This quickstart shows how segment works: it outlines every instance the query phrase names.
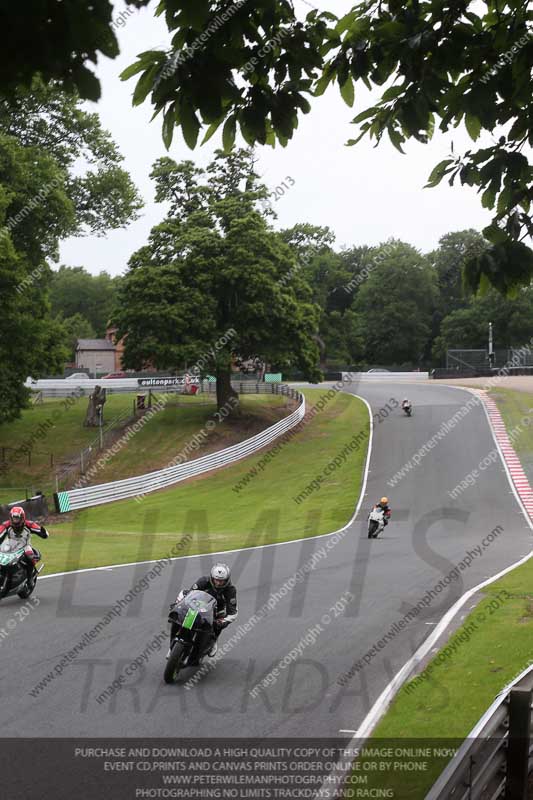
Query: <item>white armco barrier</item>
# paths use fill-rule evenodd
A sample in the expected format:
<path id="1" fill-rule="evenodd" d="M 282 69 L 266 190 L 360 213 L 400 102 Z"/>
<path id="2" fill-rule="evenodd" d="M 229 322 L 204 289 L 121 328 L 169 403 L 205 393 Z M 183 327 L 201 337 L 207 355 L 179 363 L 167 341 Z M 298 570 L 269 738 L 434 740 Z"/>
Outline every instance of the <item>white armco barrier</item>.
<path id="1" fill-rule="evenodd" d="M 138 496 L 170 486 L 186 479 L 233 463 L 261 449 L 300 423 L 305 414 L 305 398 L 303 394 L 282 384 L 269 384 L 272 393 L 289 396 L 299 401 L 299 407 L 285 418 L 249 439 L 214 453 L 193 460 L 167 467 L 158 471 L 113 482 L 58 492 L 54 494 L 56 509 L 59 513 L 63 513 L 89 507 Z M 107 462 L 105 451 L 102 457 Z M 176 461 L 181 457 L 176 455 Z"/>
<path id="2" fill-rule="evenodd" d="M 350 381 L 350 377 L 353 382 L 360 381 L 382 381 L 395 382 L 419 380 L 427 380 L 429 377 L 429 372 L 423 372 L 413 371 L 411 372 L 365 372 L 349 373 L 343 372 L 342 377 L 343 381 Z"/>

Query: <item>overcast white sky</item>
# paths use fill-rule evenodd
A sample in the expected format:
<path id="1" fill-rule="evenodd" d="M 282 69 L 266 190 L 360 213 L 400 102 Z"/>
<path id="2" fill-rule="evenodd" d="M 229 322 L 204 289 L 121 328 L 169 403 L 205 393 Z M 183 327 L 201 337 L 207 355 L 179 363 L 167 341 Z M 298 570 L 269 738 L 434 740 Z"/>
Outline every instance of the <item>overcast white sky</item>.
<path id="1" fill-rule="evenodd" d="M 356 86 L 356 100 L 352 110 L 344 102 L 335 86 L 322 97 L 312 101 L 312 111 L 300 119 L 299 128 L 287 148 L 258 147 L 258 170 L 272 190 L 289 175 L 296 183 L 273 205 L 279 217 L 275 227 L 289 227 L 300 221 L 329 226 L 335 233 L 337 247 L 365 244 L 373 245 L 393 237 L 401 238 L 425 252 L 436 246 L 440 237 L 447 232 L 471 227 L 479 230 L 490 222 L 491 213 L 481 208 L 479 195 L 469 187 L 443 185 L 433 189 L 422 189 L 433 166 L 449 154 L 452 138 L 456 153 L 466 150 L 472 143 L 462 128 L 445 135 L 436 133 L 429 145 L 408 143 L 403 157 L 386 139 L 376 148 L 365 139 L 354 147 L 346 147 L 345 142 L 356 135 L 357 127 L 350 124 L 351 119 L 368 106 L 371 97 L 362 84 Z M 149 175 L 153 162 L 166 153 L 161 137 L 160 117 L 150 123 L 152 109 L 149 101 L 136 109 L 130 105 L 136 78 L 123 82 L 117 76 L 142 51 L 153 48 L 167 49 L 170 38 L 163 18 L 154 18 L 155 2 L 147 8 L 133 13 L 118 31 L 121 54 L 115 61 L 102 59 L 97 70 L 102 83 L 102 98 L 98 104 L 87 104 L 88 109 L 99 112 L 104 127 L 110 131 L 125 157 L 124 165 L 137 185 L 146 204 L 140 219 L 126 228 L 104 236 L 66 239 L 61 248 L 61 262 L 70 266 L 83 266 L 94 274 L 104 269 L 114 275 L 124 272 L 130 255 L 146 242 L 150 229 L 164 216 L 164 207 L 153 202 L 154 190 Z M 178 130 L 168 154 L 177 161 L 190 158 L 200 165 L 206 164 L 220 143 L 220 134 L 216 134 L 206 146 L 190 151 Z M 319 0 L 321 8 L 339 14 L 353 6 L 352 0 Z M 304 0 L 297 0 L 304 14 L 307 9 Z M 117 3 L 115 17 L 123 7 Z"/>

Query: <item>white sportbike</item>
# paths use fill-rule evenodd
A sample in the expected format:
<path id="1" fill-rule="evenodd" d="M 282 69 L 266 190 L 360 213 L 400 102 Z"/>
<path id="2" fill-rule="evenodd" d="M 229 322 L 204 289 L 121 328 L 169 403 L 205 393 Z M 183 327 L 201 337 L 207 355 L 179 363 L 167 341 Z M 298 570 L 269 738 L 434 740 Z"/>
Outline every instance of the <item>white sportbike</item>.
<path id="1" fill-rule="evenodd" d="M 385 526 L 384 511 L 378 508 L 373 508 L 368 517 L 368 538 L 376 538 L 383 530 Z"/>

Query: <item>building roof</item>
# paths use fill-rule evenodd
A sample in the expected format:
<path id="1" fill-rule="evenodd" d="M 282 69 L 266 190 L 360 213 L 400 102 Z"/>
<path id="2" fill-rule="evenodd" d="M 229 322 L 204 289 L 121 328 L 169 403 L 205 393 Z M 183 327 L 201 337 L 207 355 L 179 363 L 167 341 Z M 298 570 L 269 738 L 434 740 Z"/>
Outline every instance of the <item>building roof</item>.
<path id="1" fill-rule="evenodd" d="M 115 345 L 110 341 L 106 339 L 77 339 L 76 351 L 115 351 Z"/>

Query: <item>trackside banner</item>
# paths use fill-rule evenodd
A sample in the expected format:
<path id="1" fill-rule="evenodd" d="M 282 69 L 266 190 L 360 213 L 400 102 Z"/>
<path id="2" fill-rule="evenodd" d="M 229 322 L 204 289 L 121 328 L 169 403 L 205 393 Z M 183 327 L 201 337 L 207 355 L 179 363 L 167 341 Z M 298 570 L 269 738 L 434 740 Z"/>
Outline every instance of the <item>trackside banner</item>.
<path id="1" fill-rule="evenodd" d="M 138 379 L 138 385 L 144 387 L 178 386 L 184 385 L 187 383 L 191 385 L 199 385 L 200 381 L 199 376 L 171 376 L 165 377 L 143 378 Z"/>
<path id="2" fill-rule="evenodd" d="M 101 796 L 115 800 L 151 800 L 157 798 L 183 798 L 187 800 L 268 798 L 297 800 L 375 798 L 423 798 L 448 761 L 455 755 L 460 741 L 448 739 L 382 739 L 358 743 L 351 738 L 228 738 L 167 738 L 15 739 L 3 738 L 0 750 L 0 767 L 2 771 L 2 797 L 35 800 L 45 797 L 60 800 L 93 800 Z M 32 770 L 27 767 L 28 753 L 32 754 Z"/>

